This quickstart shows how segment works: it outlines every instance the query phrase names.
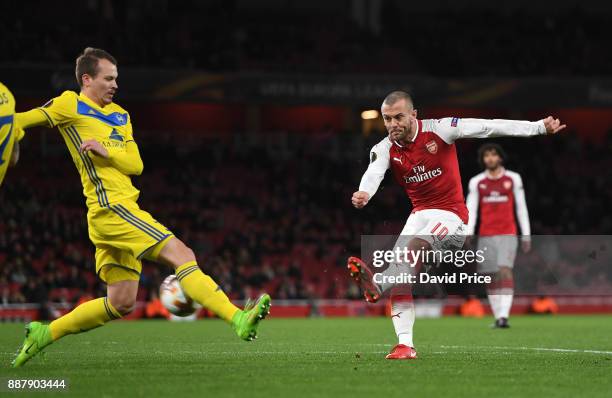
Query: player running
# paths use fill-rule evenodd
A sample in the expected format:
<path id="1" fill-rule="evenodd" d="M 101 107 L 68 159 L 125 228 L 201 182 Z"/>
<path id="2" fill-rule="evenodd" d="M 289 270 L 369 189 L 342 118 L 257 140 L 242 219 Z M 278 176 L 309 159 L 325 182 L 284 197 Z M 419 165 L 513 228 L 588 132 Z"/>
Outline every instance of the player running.
<path id="1" fill-rule="evenodd" d="M 0 185 L 2 184 L 8 168 L 16 165 L 19 158 L 19 141 L 24 137 L 24 131 L 16 125 L 14 118 L 15 110 L 15 101 L 14 97 L 8 88 L 4 84 L 0 83 Z"/>
<path id="2" fill-rule="evenodd" d="M 495 319 L 494 328 L 509 328 L 508 320 L 512 303 L 514 286 L 512 270 L 517 250 L 517 219 L 520 226 L 522 251 L 528 252 L 531 246 L 529 218 L 521 176 L 503 167 L 506 156 L 501 146 L 488 142 L 480 147 L 478 153 L 479 164 L 486 170 L 470 179 L 466 203 L 469 213 L 467 228 L 468 235 L 474 235 L 476 225 L 480 214 L 480 221 L 478 233 L 478 249 L 483 251 L 486 246 L 485 262 L 478 262 L 478 272 L 492 275 L 492 283 L 487 286 L 488 299 Z"/>
<path id="3" fill-rule="evenodd" d="M 137 203 L 139 192 L 131 183 L 130 175 L 141 175 L 143 164 L 133 135 L 130 115 L 112 100 L 117 90 L 117 61 L 104 50 L 88 48 L 76 59 L 76 77 L 82 92 L 66 91 L 40 108 L 17 114 L 18 123 L 25 128 L 36 126 L 58 127 L 81 177 L 88 210 L 87 214 L 89 235 L 95 247 L 96 273 L 107 285 L 107 296 L 83 303 L 67 314 L 46 325 L 34 321 L 27 325 L 25 341 L 13 363 L 14 368 L 21 366 L 46 346 L 67 335 L 88 331 L 131 312 L 135 304 L 143 258 L 172 267 L 184 291 L 196 301 L 233 326 L 239 337 L 245 340 L 254 340 L 258 324 L 269 312 L 271 298 L 265 294 L 242 310 L 235 306 L 215 282 L 199 268 L 193 251 L 148 213 L 140 209 Z"/>
<path id="4" fill-rule="evenodd" d="M 462 138 L 485 138 L 501 136 L 527 137 L 545 134 L 554 134 L 567 127 L 550 116 L 537 122 L 521 121 L 447 118 L 434 120 L 419 120 L 410 95 L 402 91 L 396 91 L 389 94 L 383 101 L 381 112 L 388 135 L 371 149 L 370 163 L 362 178 L 358 191 L 352 195 L 352 204 L 357 208 L 363 208 L 376 192 L 387 170 L 391 169 L 396 180 L 404 189 L 411 201 L 413 209 L 401 233 L 402 237 L 410 236 L 406 244 L 409 250 L 440 250 L 463 245 L 463 240 L 456 237 L 464 235 L 469 213 L 464 200 L 456 150 L 454 142 Z M 417 357 L 413 342 L 413 327 L 415 319 L 415 311 L 409 286 L 378 285 L 372 280 L 373 270 L 359 258 L 351 257 L 348 261 L 348 267 L 351 275 L 362 288 L 367 301 L 375 303 L 386 290 L 391 292 L 392 320 L 399 342 L 385 358 L 389 359 L 413 359 Z"/>

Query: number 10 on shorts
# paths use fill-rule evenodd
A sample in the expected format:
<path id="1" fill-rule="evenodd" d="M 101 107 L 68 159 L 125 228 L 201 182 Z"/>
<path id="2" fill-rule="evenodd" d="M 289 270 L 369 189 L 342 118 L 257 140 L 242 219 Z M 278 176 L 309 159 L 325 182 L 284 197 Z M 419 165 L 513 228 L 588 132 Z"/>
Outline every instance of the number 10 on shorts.
<path id="1" fill-rule="evenodd" d="M 432 235 L 438 238 L 438 240 L 442 241 L 447 235 L 449 231 L 447 227 L 443 226 L 441 222 L 438 222 L 433 228 L 430 232 Z"/>

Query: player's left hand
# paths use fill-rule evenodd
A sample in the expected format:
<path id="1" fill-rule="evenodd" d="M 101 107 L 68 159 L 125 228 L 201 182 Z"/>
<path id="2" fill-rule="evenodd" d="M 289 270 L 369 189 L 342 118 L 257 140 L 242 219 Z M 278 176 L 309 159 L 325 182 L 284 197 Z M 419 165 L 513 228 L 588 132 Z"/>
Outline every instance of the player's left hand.
<path id="1" fill-rule="evenodd" d="M 99 142 L 94 139 L 84 140 L 80 147 L 80 153 L 86 153 L 91 151 L 95 155 L 100 156 L 104 158 L 109 158 L 109 153 Z"/>
<path id="2" fill-rule="evenodd" d="M 547 134 L 555 134 L 566 128 L 566 125 L 561 123 L 559 119 L 556 119 L 551 116 L 546 117 L 548 118 L 543 119 L 543 122 L 545 126 Z"/>
<path id="3" fill-rule="evenodd" d="M 531 248 L 531 241 L 521 241 L 521 248 L 524 254 L 530 252 Z"/>

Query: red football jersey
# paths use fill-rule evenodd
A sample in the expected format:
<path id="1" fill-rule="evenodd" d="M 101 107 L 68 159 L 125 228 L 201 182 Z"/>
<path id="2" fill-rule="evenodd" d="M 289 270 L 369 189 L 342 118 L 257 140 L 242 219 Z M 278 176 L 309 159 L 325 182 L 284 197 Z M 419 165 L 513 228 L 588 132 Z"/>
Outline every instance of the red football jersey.
<path id="1" fill-rule="evenodd" d="M 391 169 L 396 179 L 402 186 L 412 202 L 414 211 L 429 209 L 447 210 L 457 214 L 464 223 L 468 223 L 468 209 L 465 205 L 455 145 L 455 140 L 463 138 L 486 138 L 502 136 L 528 137 L 547 133 L 543 121 L 532 122 L 497 119 L 490 120 L 484 119 L 443 118 L 437 119 L 417 120 L 417 129 L 412 141 L 404 146 L 392 141 L 387 136 L 372 148 L 370 163 L 360 182 L 359 191 L 367 192 L 372 197 L 376 192 L 387 170 Z"/>
<path id="2" fill-rule="evenodd" d="M 518 231 L 515 214 L 515 210 L 520 222 L 523 235 L 530 235 L 529 223 L 521 176 L 514 172 L 504 169 L 502 173 L 496 177 L 491 176 L 488 172 L 481 173 L 471 179 L 469 185 L 469 192 L 467 202 L 470 214 L 470 220 L 468 224 L 468 233 L 473 233 L 477 218 L 481 218 L 478 234 L 482 236 L 505 235 L 516 235 Z"/>
<path id="3" fill-rule="evenodd" d="M 425 129 L 422 121 L 418 119 L 418 129 L 414 141 L 404 146 L 395 142 L 389 147 L 390 167 L 397 182 L 401 185 L 412 202 L 413 212 L 426 209 L 433 209 L 446 210 L 457 214 L 464 223 L 468 223 L 468 212 L 464 199 L 455 144 L 447 144 L 433 129 L 433 123 L 425 123 Z"/>

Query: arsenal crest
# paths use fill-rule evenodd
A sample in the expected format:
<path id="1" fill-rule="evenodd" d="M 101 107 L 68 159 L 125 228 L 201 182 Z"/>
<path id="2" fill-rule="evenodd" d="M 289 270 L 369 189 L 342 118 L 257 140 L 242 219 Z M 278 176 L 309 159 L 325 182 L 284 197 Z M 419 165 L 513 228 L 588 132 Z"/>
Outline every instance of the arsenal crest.
<path id="1" fill-rule="evenodd" d="M 428 142 L 427 141 L 426 146 L 427 150 L 432 154 L 436 154 L 438 149 L 437 143 L 433 140 L 432 140 Z"/>
<path id="2" fill-rule="evenodd" d="M 509 181 L 504 181 L 503 186 L 506 190 L 508 190 L 512 187 L 512 183 Z"/>

